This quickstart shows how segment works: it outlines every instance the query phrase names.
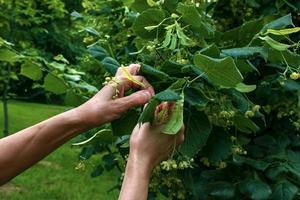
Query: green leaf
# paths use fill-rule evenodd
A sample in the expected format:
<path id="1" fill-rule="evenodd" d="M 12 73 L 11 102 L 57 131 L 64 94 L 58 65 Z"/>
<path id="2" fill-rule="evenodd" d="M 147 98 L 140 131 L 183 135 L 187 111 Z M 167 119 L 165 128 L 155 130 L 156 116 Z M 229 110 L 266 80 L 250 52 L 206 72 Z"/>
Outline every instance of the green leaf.
<path id="1" fill-rule="evenodd" d="M 89 33 L 95 36 L 100 36 L 99 32 L 92 27 L 86 27 L 84 30 Z"/>
<path id="2" fill-rule="evenodd" d="M 154 67 L 144 64 L 143 64 L 140 69 L 140 73 L 143 75 L 147 75 L 147 78 L 149 75 L 152 79 L 153 78 L 160 80 L 166 80 L 170 79 L 169 75 L 159 70 L 154 68 Z"/>
<path id="3" fill-rule="evenodd" d="M 41 68 L 38 64 L 31 62 L 28 61 L 23 64 L 22 63 L 21 70 L 20 74 L 29 78 L 35 81 L 41 79 L 43 74 Z"/>
<path id="4" fill-rule="evenodd" d="M 236 115 L 234 118 L 234 123 L 238 130 L 239 130 L 246 133 L 255 133 L 260 129 L 253 121 L 248 118 L 245 117 L 241 115 Z"/>
<path id="5" fill-rule="evenodd" d="M 194 58 L 194 62 L 196 66 L 203 70 L 208 77 L 214 84 L 226 87 L 234 87 L 243 80 L 243 78 L 236 66 L 233 59 L 231 57 L 227 57 L 222 59 L 218 59 L 212 58 L 199 54 L 197 54 Z"/>
<path id="6" fill-rule="evenodd" d="M 202 148 L 206 143 L 211 132 L 212 127 L 205 113 L 203 112 L 198 111 L 195 107 L 190 107 L 186 114 L 183 116 L 186 118 L 184 118 L 186 129 L 185 139 L 179 150 L 182 154 L 187 156 L 189 157 L 193 157 L 196 153 L 202 149 Z"/>
<path id="7" fill-rule="evenodd" d="M 87 50 L 93 57 L 100 61 L 102 61 L 104 58 L 109 56 L 109 54 L 103 47 L 96 45 L 92 45 L 94 46 L 90 46 Z"/>
<path id="8" fill-rule="evenodd" d="M 282 51 L 280 52 L 274 49 L 270 49 L 268 59 L 268 61 L 274 63 L 281 64 L 285 62 L 284 59 L 286 59 L 287 63 L 291 66 L 298 67 L 300 64 L 300 55 L 297 54 L 288 50 L 286 51 Z M 283 59 L 283 55 L 285 57 Z"/>
<path id="9" fill-rule="evenodd" d="M 201 17 L 201 15 L 196 8 L 195 5 L 188 5 L 181 3 L 179 3 L 177 9 L 177 11 L 181 14 L 183 19 L 186 23 L 191 25 L 191 26 L 200 36 L 205 38 L 209 37 L 213 35 L 215 30 L 213 26 L 212 27 L 202 15 Z"/>
<path id="10" fill-rule="evenodd" d="M 113 75 L 115 75 L 117 71 L 120 66 L 119 62 L 118 62 L 113 58 L 111 57 L 108 57 L 104 58 L 101 62 L 102 66 L 104 67 L 106 71 Z"/>
<path id="11" fill-rule="evenodd" d="M 204 55 L 215 58 L 220 56 L 220 51 L 218 47 L 214 44 L 212 44 L 204 48 L 199 51 L 202 55 Z"/>
<path id="12" fill-rule="evenodd" d="M 276 184 L 272 195 L 271 198 L 274 200 L 290 200 L 294 199 L 294 198 L 298 191 L 298 187 L 293 184 L 290 182 L 286 180 L 283 180 Z"/>
<path id="13" fill-rule="evenodd" d="M 184 99 L 182 94 L 182 99 L 176 102 L 172 111 L 172 113 L 167 123 L 163 125 L 162 132 L 162 133 L 170 135 L 174 135 L 177 134 L 183 125 L 183 111 Z"/>
<path id="14" fill-rule="evenodd" d="M 219 199 L 230 199 L 234 197 L 235 193 L 235 186 L 233 184 L 226 182 L 215 182 L 213 183 L 208 185 L 207 188 L 209 195 L 215 197 Z"/>
<path id="15" fill-rule="evenodd" d="M 239 189 L 241 193 L 246 195 L 250 198 L 254 200 L 263 200 L 268 199 L 272 192 L 271 188 L 265 183 L 259 180 L 245 180 L 239 185 Z"/>
<path id="16" fill-rule="evenodd" d="M 268 53 L 267 48 L 263 47 L 241 47 L 243 48 L 238 48 L 228 49 L 222 50 L 222 53 L 228 56 L 239 58 L 247 58 L 252 57 L 258 55 L 262 55 L 260 56 L 266 60 L 268 56 Z"/>
<path id="17" fill-rule="evenodd" d="M 134 0 L 134 1 L 131 6 L 133 9 L 141 13 L 142 12 L 147 9 L 150 8 L 150 7 L 147 2 L 148 1 L 142 0 Z"/>
<path id="18" fill-rule="evenodd" d="M 287 14 L 289 15 L 284 16 L 273 21 L 265 25 L 261 31 L 263 33 L 264 33 L 269 29 L 278 29 L 283 28 L 287 26 L 294 26 L 293 21 L 292 23 L 292 18 L 291 14 Z"/>
<path id="19" fill-rule="evenodd" d="M 272 48 L 277 50 L 280 51 L 284 51 L 289 50 L 287 49 L 291 47 L 291 45 L 284 44 L 277 41 L 268 36 L 264 36 L 266 37 L 258 37 L 262 40 L 263 40 L 269 44 Z"/>
<path id="20" fill-rule="evenodd" d="M 10 50 L 6 49 L 0 49 L 0 61 L 8 62 L 13 63 L 11 62 L 16 62 L 18 59 L 18 55 L 14 52 Z"/>
<path id="21" fill-rule="evenodd" d="M 161 23 L 165 18 L 165 14 L 162 10 L 158 9 L 147 9 L 139 15 L 133 25 L 133 29 L 138 36 L 145 39 L 154 39 L 157 35 L 158 32 L 160 32 L 160 28 L 149 31 L 145 29 L 145 27 L 154 26 L 155 26 Z"/>
<path id="22" fill-rule="evenodd" d="M 66 93 L 67 89 L 68 89 L 67 86 L 64 81 L 60 78 L 49 73 L 45 78 L 44 80 L 44 84 L 45 90 L 52 92 L 55 94 L 61 94 Z"/>
<path id="23" fill-rule="evenodd" d="M 137 123 L 139 117 L 139 113 L 138 112 L 134 110 L 130 110 L 121 116 L 119 119 L 115 120 L 111 123 L 113 134 L 115 136 L 130 135 L 132 132 Z"/>
<path id="24" fill-rule="evenodd" d="M 214 129 L 210 135 L 210 136 L 207 142 L 206 147 L 205 145 L 202 151 L 201 151 L 204 157 L 207 157 L 210 162 L 217 163 L 227 158 L 228 158 L 229 155 L 231 155 L 232 149 L 232 142 L 230 139 L 229 135 L 224 132 L 224 130 L 220 129 Z"/>
<path id="25" fill-rule="evenodd" d="M 64 101 L 66 105 L 75 107 L 80 105 L 84 102 L 83 101 L 82 97 L 77 94 L 71 90 L 68 90 L 64 99 Z"/>
<path id="26" fill-rule="evenodd" d="M 233 162 L 238 165 L 240 165 L 245 164 L 255 169 L 263 171 L 267 169 L 271 164 L 272 163 L 264 162 L 265 161 L 256 160 L 249 158 L 244 157 L 237 155 L 233 155 Z"/>
<path id="27" fill-rule="evenodd" d="M 190 104 L 190 105 L 195 106 L 205 107 L 207 105 L 208 101 L 207 97 L 204 96 L 203 93 L 199 87 L 187 87 L 189 88 L 185 88 L 184 92 L 185 96 L 185 101 Z"/>
<path id="28" fill-rule="evenodd" d="M 156 108 L 159 103 L 159 101 L 155 99 L 152 98 L 147 105 L 140 116 L 138 120 L 138 123 L 141 124 L 148 122 L 149 122 L 153 123 L 151 122 L 153 121 Z"/>
<path id="29" fill-rule="evenodd" d="M 167 89 L 155 95 L 153 98 L 161 102 L 166 101 L 176 101 L 182 99 L 182 97 L 177 93 L 170 89 Z"/>
<path id="30" fill-rule="evenodd" d="M 290 28 L 278 30 L 270 29 L 269 28 L 265 34 L 281 35 L 287 35 L 298 32 L 300 31 L 300 27 L 296 27 L 294 28 Z"/>
<path id="31" fill-rule="evenodd" d="M 244 93 L 248 93 L 254 91 L 256 89 L 256 85 L 247 85 L 243 83 L 238 83 L 235 88 L 237 91 Z"/>

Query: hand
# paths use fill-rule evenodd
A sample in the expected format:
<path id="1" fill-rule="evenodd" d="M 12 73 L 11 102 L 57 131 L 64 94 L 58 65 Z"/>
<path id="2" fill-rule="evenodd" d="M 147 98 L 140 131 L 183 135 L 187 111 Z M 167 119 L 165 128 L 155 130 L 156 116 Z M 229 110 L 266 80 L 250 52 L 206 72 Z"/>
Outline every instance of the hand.
<path id="1" fill-rule="evenodd" d="M 143 76 L 137 76 L 141 65 L 133 64 L 128 67 L 126 67 L 127 71 L 137 80 L 141 82 L 146 86 L 142 90 L 139 85 L 137 85 L 125 78 L 122 70 L 119 68 L 115 76 L 119 82 L 117 89 L 120 91 L 119 98 L 113 100 L 113 97 L 116 93 L 116 86 L 113 84 L 109 84 L 103 87 L 95 96 L 85 103 L 76 109 L 79 116 L 83 123 L 86 128 L 92 128 L 112 121 L 118 118 L 125 112 L 131 108 L 136 106 L 143 105 L 148 102 L 153 95 L 154 95 L 154 91 L 152 87 Z M 141 90 L 128 96 L 124 96 L 125 91 L 132 88 Z"/>
<path id="2" fill-rule="evenodd" d="M 168 158 L 173 151 L 174 151 L 176 147 L 182 143 L 184 139 L 184 125 L 176 135 L 166 135 L 161 132 L 163 125 L 151 125 L 150 123 L 146 123 L 142 125 L 137 125 L 133 131 L 130 140 L 130 147 L 129 162 L 133 162 L 142 168 L 147 168 L 150 173 L 154 167 L 162 161 Z M 164 103 L 157 107 L 157 109 L 161 109 L 161 106 L 167 106 L 172 109 L 173 104 Z"/>

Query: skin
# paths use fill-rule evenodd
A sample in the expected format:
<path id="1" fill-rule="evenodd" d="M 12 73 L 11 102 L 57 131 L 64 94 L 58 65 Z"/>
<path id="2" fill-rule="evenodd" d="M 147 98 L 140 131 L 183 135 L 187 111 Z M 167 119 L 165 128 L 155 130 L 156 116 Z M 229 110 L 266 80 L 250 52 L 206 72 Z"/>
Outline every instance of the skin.
<path id="1" fill-rule="evenodd" d="M 105 86 L 91 99 L 82 105 L 69 111 L 58 115 L 0 140 L 0 185 L 4 184 L 30 167 L 39 161 L 59 147 L 77 135 L 87 130 L 110 122 L 118 118 L 126 111 L 136 106 L 145 105 L 154 94 L 154 90 L 144 77 L 137 75 L 140 67 L 139 65 L 133 64 L 126 68 L 129 73 L 137 80 L 143 83 L 147 87 L 143 88 L 125 79 L 121 70 L 117 70 L 116 77 L 120 82 L 117 87 L 120 92 L 119 97 L 113 101 L 112 97 L 115 95 L 116 89 L 115 84 L 109 84 Z M 151 173 L 154 167 L 160 162 L 169 156 L 174 144 L 180 144 L 183 140 L 183 128 L 177 136 L 170 136 L 161 134 L 159 126 L 152 126 L 147 123 L 140 126 L 138 124 L 134 129 L 130 139 L 130 153 L 125 172 L 125 175 L 119 199 L 122 200 L 140 200 L 147 199 L 148 185 Z M 131 88 L 139 89 L 140 90 L 128 96 L 124 96 L 125 91 Z"/>

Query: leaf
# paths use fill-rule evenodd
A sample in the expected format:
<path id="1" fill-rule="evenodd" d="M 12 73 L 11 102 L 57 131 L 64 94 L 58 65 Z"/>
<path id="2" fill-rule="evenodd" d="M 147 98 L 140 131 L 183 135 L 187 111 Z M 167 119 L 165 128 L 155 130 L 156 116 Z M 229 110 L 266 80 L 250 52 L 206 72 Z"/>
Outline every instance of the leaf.
<path id="1" fill-rule="evenodd" d="M 246 180 L 242 182 L 239 186 L 239 188 L 240 192 L 246 195 L 250 198 L 254 200 L 261 200 L 268 199 L 272 192 L 271 188 L 265 183 L 259 180 L 253 180 L 249 179 L 251 180 Z"/>
<path id="2" fill-rule="evenodd" d="M 8 62 L 13 63 L 11 62 L 16 62 L 18 59 L 18 55 L 14 52 L 10 50 L 6 49 L 0 49 L 0 61 Z"/>
<path id="3" fill-rule="evenodd" d="M 286 15 L 271 22 L 267 24 L 262 28 L 261 32 L 264 33 L 269 29 L 278 29 L 288 26 L 294 26 L 293 21 L 292 23 L 292 18 L 291 14 L 287 14 L 289 15 Z"/>
<path id="4" fill-rule="evenodd" d="M 94 46 L 90 46 L 87 50 L 92 56 L 100 61 L 102 61 L 104 58 L 109 56 L 109 54 L 103 47 L 96 45 L 92 45 Z"/>
<path id="5" fill-rule="evenodd" d="M 150 8 L 150 7 L 147 2 L 148 1 L 142 0 L 134 0 L 133 4 L 131 6 L 133 9 L 141 13 L 142 12 L 147 9 Z"/>
<path id="6" fill-rule="evenodd" d="M 156 96 L 152 97 L 160 102 L 167 101 L 176 101 L 182 99 L 182 97 L 177 93 L 170 89 L 167 89 L 155 95 Z"/>
<path id="7" fill-rule="evenodd" d="M 68 90 L 64 99 L 65 104 L 69 106 L 75 107 L 80 105 L 84 102 L 83 101 L 82 97 L 71 90 Z"/>
<path id="8" fill-rule="evenodd" d="M 283 180 L 276 184 L 272 195 L 271 198 L 274 200 L 290 200 L 294 199 L 294 198 L 298 191 L 298 187 L 293 184 L 290 182 L 286 180 Z"/>
<path id="9" fill-rule="evenodd" d="M 154 67 L 144 64 L 143 64 L 140 69 L 141 76 L 142 75 L 147 75 L 147 77 L 150 76 L 152 78 L 154 78 L 158 80 L 166 80 L 170 79 L 169 75 L 159 70 L 154 68 Z"/>
<path id="10" fill-rule="evenodd" d="M 162 10 L 158 9 L 147 9 L 138 16 L 135 21 L 133 25 L 133 29 L 138 36 L 144 39 L 153 39 L 156 37 L 157 33 L 157 31 L 160 32 L 160 30 L 159 29 L 151 30 L 149 31 L 145 29 L 145 27 L 154 26 L 156 26 L 162 22 L 165 18 L 165 14 Z"/>
<path id="11" fill-rule="evenodd" d="M 144 89 L 146 86 L 141 82 L 137 80 L 128 72 L 126 68 L 121 66 L 121 69 L 125 78 L 135 84 L 140 86 L 140 87 Z"/>
<path id="12" fill-rule="evenodd" d="M 216 58 L 220 56 L 220 51 L 218 47 L 214 44 L 212 44 L 204 48 L 199 51 L 202 55 L 205 55 L 211 57 Z"/>
<path id="13" fill-rule="evenodd" d="M 195 5 L 188 5 L 181 3 L 179 3 L 177 9 L 177 11 L 181 14 L 184 21 L 188 24 L 190 24 L 193 29 L 202 37 L 207 38 L 213 35 L 215 30 L 213 26 L 212 26 L 204 20 L 204 17 L 202 17 L 196 8 Z"/>
<path id="14" fill-rule="evenodd" d="M 139 124 L 144 124 L 142 123 L 150 122 L 152 123 L 154 116 L 154 112 L 155 114 L 156 107 L 159 103 L 159 101 L 157 100 L 152 98 L 146 106 L 139 118 L 138 121 Z"/>
<path id="15" fill-rule="evenodd" d="M 35 81 L 41 79 L 43 75 L 42 71 L 39 65 L 35 63 L 31 62 L 28 61 L 23 64 L 22 63 L 21 70 L 20 74 L 29 78 Z"/>
<path id="16" fill-rule="evenodd" d="M 260 55 L 266 60 L 268 56 L 268 53 L 267 48 L 263 47 L 241 47 L 243 48 L 239 48 L 225 49 L 221 52 L 227 56 L 229 56 L 239 58 L 247 58 L 252 57 L 258 55 Z"/>
<path id="17" fill-rule="evenodd" d="M 97 31 L 92 27 L 86 27 L 84 30 L 89 33 L 96 36 L 100 36 L 99 32 Z"/>
<path id="18" fill-rule="evenodd" d="M 234 87 L 243 80 L 243 78 L 236 66 L 233 59 L 231 57 L 227 57 L 222 59 L 218 59 L 212 58 L 199 54 L 197 54 L 194 58 L 194 62 L 196 66 L 203 70 L 208 77 L 214 84 L 227 87 Z"/>
<path id="19" fill-rule="evenodd" d="M 258 37 L 262 40 L 263 40 L 269 44 L 272 48 L 277 50 L 280 51 L 284 51 L 289 50 L 287 49 L 291 47 L 291 45 L 284 44 L 277 41 L 268 36 L 264 36 L 266 37 Z"/>
<path id="20" fill-rule="evenodd" d="M 137 123 L 139 117 L 139 113 L 138 112 L 134 110 L 130 110 L 124 114 L 118 119 L 113 121 L 111 124 L 114 137 L 115 136 L 117 136 L 130 135 L 132 132 Z"/>
<path id="21" fill-rule="evenodd" d="M 172 111 L 172 113 L 167 123 L 163 125 L 162 132 L 162 133 L 170 135 L 174 135 L 177 134 L 183 125 L 183 111 L 184 99 L 182 94 L 182 99 L 176 102 Z"/>
<path id="22" fill-rule="evenodd" d="M 212 133 L 211 133 L 206 145 L 201 152 L 205 158 L 206 156 L 210 162 L 217 163 L 227 158 L 228 158 L 229 155 L 231 155 L 232 149 L 232 142 L 230 139 L 229 135 L 224 132 L 224 130 L 220 129 L 213 129 Z"/>
<path id="23" fill-rule="evenodd" d="M 202 93 L 200 88 L 196 87 L 187 87 L 189 88 L 185 88 L 184 92 L 185 96 L 185 101 L 190 104 L 190 105 L 195 106 L 205 107 L 207 105 L 208 101 L 209 100 L 205 97 L 204 97 L 203 93 Z"/>
<path id="24" fill-rule="evenodd" d="M 114 58 L 110 57 L 108 57 L 104 58 L 101 62 L 102 66 L 106 69 L 105 70 L 109 72 L 110 74 L 115 75 L 117 71 L 120 66 L 120 65 Z"/>
<path id="25" fill-rule="evenodd" d="M 205 113 L 203 112 L 198 111 L 195 107 L 191 107 L 184 116 L 186 118 L 184 118 L 186 129 L 185 139 L 179 150 L 182 154 L 187 156 L 189 157 L 193 157 L 196 153 L 202 149 L 202 148 L 206 143 L 211 132 L 212 127 Z"/>
<path id="26" fill-rule="evenodd" d="M 246 133 L 255 133 L 260 129 L 253 121 L 248 118 L 245 117 L 241 115 L 236 115 L 234 118 L 234 123 L 238 130 L 239 130 Z"/>
<path id="27" fill-rule="evenodd" d="M 215 182 L 213 183 L 208 185 L 207 188 L 209 195 L 215 197 L 219 199 L 230 199 L 234 197 L 235 193 L 235 186 L 233 184 L 226 182 Z"/>
<path id="28" fill-rule="evenodd" d="M 278 30 L 272 29 L 268 29 L 266 33 L 264 33 L 264 35 L 268 34 L 279 35 L 287 35 L 298 32 L 300 31 L 300 27 L 296 27 L 294 28 L 290 28 Z"/>
<path id="29" fill-rule="evenodd" d="M 238 165 L 246 164 L 247 165 L 253 168 L 258 170 L 265 171 L 270 165 L 270 163 L 258 160 L 256 160 L 249 158 L 244 157 L 237 155 L 233 155 L 233 162 Z"/>
<path id="30" fill-rule="evenodd" d="M 237 91 L 244 93 L 248 93 L 254 91 L 256 89 L 256 85 L 247 85 L 243 83 L 238 83 L 235 88 Z"/>
<path id="31" fill-rule="evenodd" d="M 61 94 L 66 93 L 66 92 L 68 88 L 65 82 L 60 78 L 49 73 L 45 78 L 44 80 L 44 84 L 45 90 L 52 92 L 55 94 Z"/>

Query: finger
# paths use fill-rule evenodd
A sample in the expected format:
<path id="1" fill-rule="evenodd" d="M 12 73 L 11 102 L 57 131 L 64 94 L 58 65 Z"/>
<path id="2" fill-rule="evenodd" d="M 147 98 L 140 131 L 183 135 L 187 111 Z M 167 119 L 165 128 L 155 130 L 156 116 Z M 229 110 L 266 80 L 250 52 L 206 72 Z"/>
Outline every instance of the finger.
<path id="1" fill-rule="evenodd" d="M 140 106 L 145 104 L 151 99 L 152 95 L 149 90 L 143 90 L 136 92 L 128 96 L 117 99 L 115 101 L 120 107 L 122 110 L 124 112 L 136 106 Z"/>
<path id="2" fill-rule="evenodd" d="M 132 75 L 137 75 L 140 69 L 140 65 L 138 64 L 131 64 L 127 67 L 125 67 L 128 72 Z M 121 68 L 119 67 L 115 75 L 116 77 L 118 76 L 122 76 L 123 74 L 123 72 Z"/>

